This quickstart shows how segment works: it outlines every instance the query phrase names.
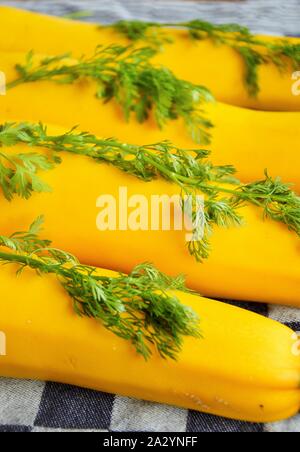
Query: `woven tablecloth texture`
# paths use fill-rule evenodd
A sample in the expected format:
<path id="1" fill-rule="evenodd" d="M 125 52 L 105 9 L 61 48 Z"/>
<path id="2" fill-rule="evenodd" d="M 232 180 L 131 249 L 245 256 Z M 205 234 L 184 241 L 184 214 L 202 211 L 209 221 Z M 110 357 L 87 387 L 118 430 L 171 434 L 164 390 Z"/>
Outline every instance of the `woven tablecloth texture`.
<path id="1" fill-rule="evenodd" d="M 131 432 L 135 431 L 162 432 L 300 432 L 300 415 L 289 420 L 270 424 L 257 424 L 235 421 L 178 408 L 151 403 L 50 382 L 25 381 L 0 378 L 0 432 L 35 432 L 62 431 Z M 161 0 L 77 0 L 56 1 L 44 0 L 24 1 L 0 1 L 0 5 L 11 5 L 57 15 L 61 15 L 79 10 L 89 10 L 94 14 L 91 20 L 106 23 L 123 18 L 136 18 L 148 20 L 185 20 L 199 17 L 216 22 L 237 22 L 251 27 L 254 32 L 260 32 L 287 35 L 299 35 L 300 11 L 300 0 L 252 0 L 237 2 L 204 2 Z M 296 331 L 300 331 L 300 310 L 290 308 L 251 303 L 234 303 L 240 306 L 254 311 L 286 324 Z"/>

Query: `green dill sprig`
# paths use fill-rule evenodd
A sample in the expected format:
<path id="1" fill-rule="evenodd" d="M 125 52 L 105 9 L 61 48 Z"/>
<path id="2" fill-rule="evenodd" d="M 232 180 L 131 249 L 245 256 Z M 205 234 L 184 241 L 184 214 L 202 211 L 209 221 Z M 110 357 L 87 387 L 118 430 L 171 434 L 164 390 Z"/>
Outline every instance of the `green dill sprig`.
<path id="1" fill-rule="evenodd" d="M 243 224 L 243 220 L 239 209 L 245 205 L 254 205 L 262 209 L 264 218 L 268 218 L 283 224 L 300 236 L 300 198 L 291 189 L 290 185 L 284 183 L 278 178 L 273 179 L 266 172 L 263 180 L 244 185 L 235 178 L 236 169 L 230 165 L 217 166 L 208 161 L 209 151 L 202 149 L 187 150 L 178 148 L 168 141 L 147 145 L 138 146 L 121 142 L 114 138 L 100 139 L 89 133 L 77 131 L 73 129 L 64 134 L 55 136 L 49 135 L 46 127 L 41 124 L 21 123 L 23 124 L 5 124 L 2 128 L 2 141 L 6 131 L 12 143 L 24 143 L 30 146 L 45 148 L 54 153 L 66 152 L 91 158 L 97 162 L 110 164 L 124 172 L 147 182 L 160 177 L 176 185 L 180 190 L 183 209 L 187 201 L 191 202 L 191 215 L 194 227 L 193 233 L 194 239 L 188 243 L 189 252 L 200 262 L 209 257 L 210 251 L 210 239 L 214 226 L 223 227 L 239 226 Z M 203 194 L 204 200 L 203 205 L 199 206 L 196 201 L 199 194 Z"/>
<path id="2" fill-rule="evenodd" d="M 43 216 L 40 216 L 32 223 L 27 231 L 21 231 L 13 233 L 12 235 L 8 237 L 0 235 L 0 247 L 6 247 L 13 251 L 29 253 L 33 252 L 38 248 L 46 248 L 50 246 L 51 242 L 47 240 L 40 239 L 39 234 L 42 226 L 44 222 Z"/>
<path id="3" fill-rule="evenodd" d="M 166 27 L 166 24 L 162 24 L 154 22 L 149 22 L 137 20 L 120 20 L 112 25 L 108 25 L 105 27 L 111 27 L 120 34 L 126 37 L 128 40 L 136 43 L 140 41 L 146 42 L 155 48 L 159 50 L 165 43 L 169 44 L 173 43 L 173 39 L 165 33 L 162 27 Z"/>
<path id="4" fill-rule="evenodd" d="M 258 70 L 261 65 L 268 64 L 274 64 L 281 72 L 287 70 L 290 64 L 296 71 L 299 67 L 300 63 L 300 44 L 291 43 L 286 39 L 281 39 L 276 42 L 272 42 L 259 38 L 252 34 L 248 28 L 234 24 L 223 24 L 219 25 L 201 20 L 193 20 L 188 22 L 174 23 L 160 23 L 123 20 L 112 25 L 116 31 L 124 35 L 130 40 L 135 42 L 142 41 L 152 44 L 156 48 L 160 47 L 167 42 L 171 43 L 171 38 L 164 33 L 163 28 L 173 28 L 186 29 L 190 37 L 195 40 L 200 40 L 209 39 L 218 45 L 226 45 L 237 51 L 245 63 L 245 83 L 250 95 L 254 97 L 258 95 L 259 91 L 259 75 Z"/>
<path id="5" fill-rule="evenodd" d="M 51 190 L 48 184 L 41 180 L 37 173 L 42 170 L 47 171 L 53 169 L 56 164 L 59 163 L 59 158 L 55 156 L 51 159 L 41 154 L 33 153 L 27 153 L 9 154 L 1 150 L 2 146 L 11 146 L 21 142 L 25 142 L 25 135 L 22 135 L 23 126 L 16 126 L 12 132 L 9 127 L 4 126 L 0 126 L 0 183 L 0 187 L 6 199 L 11 201 L 15 195 L 28 199 L 34 191 L 38 193 L 47 192 Z"/>
<path id="6" fill-rule="evenodd" d="M 38 193 L 51 191 L 49 185 L 40 179 L 40 177 L 36 173 L 41 170 L 51 170 L 55 165 L 45 156 L 37 154 L 23 154 L 9 155 L 3 152 L 0 152 L 0 186 L 6 199 L 10 202 L 16 194 L 17 195 L 28 200 L 34 191 Z"/>
<path id="7" fill-rule="evenodd" d="M 274 179 L 268 175 L 267 170 L 265 173 L 265 178 L 261 181 L 250 183 L 240 188 L 242 194 L 239 196 L 245 200 L 252 198 L 252 203 L 262 208 L 264 213 L 264 217 L 283 223 L 292 231 L 296 233 L 300 238 L 300 198 L 296 193 L 291 190 L 291 185 L 289 184 L 283 183 L 279 177 Z"/>
<path id="8" fill-rule="evenodd" d="M 199 323 L 199 318 L 192 309 L 183 305 L 172 291 L 178 290 L 187 291 L 185 287 L 184 278 L 180 277 L 172 279 L 165 275 L 149 264 L 143 264 L 136 267 L 129 276 L 121 274 L 115 277 L 100 276 L 96 268 L 80 264 L 76 258 L 69 253 L 51 247 L 51 242 L 39 238 L 39 231 L 43 220 L 41 216 L 30 228 L 28 233 L 17 233 L 9 237 L 0 237 L 0 246 L 10 250 L 0 252 L 0 264 L 17 264 L 19 276 L 25 268 L 32 268 L 40 275 L 54 274 L 73 301 L 74 310 L 79 316 L 93 318 L 101 322 L 105 328 L 121 338 L 130 341 L 138 353 L 146 359 L 150 358 L 152 354 L 152 347 L 155 347 L 162 358 L 176 359 L 182 348 L 184 337 L 189 336 L 200 338 Z"/>
<path id="9" fill-rule="evenodd" d="M 158 43 L 161 44 L 171 39 L 163 30 L 167 28 L 171 28 L 186 29 L 192 38 L 200 40 L 205 39 L 208 37 L 215 40 L 219 40 L 222 39 L 222 35 L 228 33 L 237 33 L 240 38 L 244 39 L 252 35 L 248 28 L 235 24 L 223 24 L 219 25 L 198 19 L 194 19 L 196 20 L 175 23 L 169 22 L 149 22 L 137 20 L 121 20 L 107 27 L 113 27 L 116 31 L 125 36 L 131 41 L 144 41 L 149 42 L 149 38 L 151 38 L 153 33 L 157 33 Z"/>
<path id="10" fill-rule="evenodd" d="M 50 81 L 62 84 L 72 84 L 81 79 L 95 80 L 97 87 L 96 97 L 106 102 L 114 99 L 121 108 L 127 121 L 133 113 L 140 123 L 145 122 L 152 111 L 157 124 L 161 129 L 168 121 L 183 118 L 190 134 L 197 143 L 208 144 L 210 140 L 209 130 L 213 125 L 204 115 L 201 109 L 201 103 L 213 101 L 211 93 L 203 86 L 193 84 L 187 81 L 178 79 L 170 70 L 164 67 L 156 67 L 149 61 L 156 52 L 151 48 L 133 49 L 129 46 L 121 46 L 113 45 L 106 47 L 98 47 L 92 57 L 83 57 L 78 60 L 71 60 L 71 54 L 48 57 L 36 62 L 33 52 L 28 53 L 25 63 L 16 65 L 16 69 L 19 77 L 7 85 L 8 90 L 20 84 L 41 81 Z"/>

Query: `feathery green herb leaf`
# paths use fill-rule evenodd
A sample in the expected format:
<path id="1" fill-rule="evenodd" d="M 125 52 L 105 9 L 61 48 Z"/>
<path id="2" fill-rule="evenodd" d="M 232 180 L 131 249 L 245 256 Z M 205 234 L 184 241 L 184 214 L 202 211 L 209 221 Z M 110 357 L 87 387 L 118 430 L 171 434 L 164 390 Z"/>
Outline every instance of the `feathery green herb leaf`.
<path id="1" fill-rule="evenodd" d="M 127 121 L 134 114 L 139 122 L 144 122 L 152 112 L 159 127 L 163 127 L 166 122 L 180 118 L 184 120 L 192 136 L 197 142 L 205 144 L 209 143 L 210 137 L 209 129 L 213 126 L 200 109 L 201 103 L 213 101 L 211 93 L 204 87 L 176 78 L 174 74 L 166 68 L 153 66 L 150 61 L 155 52 L 152 48 L 142 48 L 133 50 L 130 46 L 121 46 L 114 45 L 107 47 L 98 47 L 92 57 L 83 57 L 79 60 L 72 60 L 70 55 L 62 55 L 45 58 L 40 61 L 36 61 L 32 52 L 28 54 L 24 65 L 19 64 L 15 67 L 20 77 L 6 86 L 10 89 L 20 84 L 39 81 L 51 81 L 62 84 L 71 84 L 81 79 L 87 79 L 95 81 L 97 85 L 97 91 L 96 96 L 106 102 L 114 100 L 120 105 Z"/>
<path id="2" fill-rule="evenodd" d="M 131 41 L 136 42 L 140 41 L 144 41 L 159 49 L 164 43 L 172 43 L 173 41 L 171 37 L 167 36 L 165 32 L 162 30 L 162 26 L 158 23 L 152 22 L 147 22 L 136 20 L 121 20 L 114 24 L 113 23 L 113 27 L 116 31 L 125 36 Z M 111 25 L 108 26 L 111 27 Z"/>
<path id="3" fill-rule="evenodd" d="M 43 240 L 39 238 L 40 231 L 42 226 L 44 222 L 44 217 L 40 216 L 30 226 L 28 231 L 24 231 L 16 232 L 8 237 L 4 236 L 0 236 L 0 246 L 4 246 L 11 249 L 13 251 L 29 253 L 33 252 L 38 248 L 45 248 L 50 246 L 51 242 L 47 240 Z"/>
<path id="4" fill-rule="evenodd" d="M 27 267 L 34 269 L 40 275 L 55 274 L 62 285 L 73 301 L 74 310 L 78 315 L 95 319 L 99 321 L 109 330 L 121 338 L 130 341 L 138 353 L 148 360 L 152 354 L 152 347 L 155 346 L 161 357 L 175 359 L 182 348 L 184 336 L 201 337 L 199 330 L 199 318 L 191 309 L 183 305 L 172 291 L 176 290 L 187 291 L 182 277 L 173 279 L 168 277 L 149 264 L 143 264 L 136 267 L 129 276 L 121 274 L 115 277 L 101 276 L 96 268 L 80 264 L 75 257 L 64 251 L 50 247 L 50 242 L 39 238 L 38 234 L 43 218 L 39 218 L 30 228 L 27 233 L 17 233 L 10 237 L 0 237 L 0 246 L 8 247 L 11 251 L 0 251 L 0 264 L 18 264 L 18 275 Z"/>
<path id="5" fill-rule="evenodd" d="M 245 75 L 245 83 L 250 95 L 256 97 L 259 91 L 258 68 L 264 64 L 273 64 L 281 71 L 285 70 L 291 65 L 296 71 L 300 64 L 300 44 L 294 44 L 285 39 L 274 42 L 267 41 L 252 34 L 248 28 L 234 24 L 223 24 L 219 25 L 200 20 L 193 20 L 188 22 L 174 23 L 160 23 L 123 20 L 113 24 L 113 28 L 120 33 L 126 36 L 130 40 L 135 42 L 142 41 L 154 45 L 156 49 L 160 47 L 165 43 L 170 41 L 170 37 L 164 32 L 163 28 L 173 28 L 186 29 L 189 35 L 192 39 L 199 40 L 209 39 L 217 44 L 226 45 L 237 51 L 244 61 L 246 70 Z"/>
<path id="6" fill-rule="evenodd" d="M 16 154 L 14 155 L 0 150 L 0 186 L 6 199 L 10 201 L 16 195 L 21 197 L 27 199 L 31 196 L 33 192 L 41 193 L 50 191 L 50 187 L 40 179 L 37 173 L 43 170 L 51 170 L 59 160 L 57 157 L 51 159 L 41 154 L 34 153 Z M 4 146 L 12 146 L 20 142 L 31 144 L 29 138 L 24 134 L 23 125 L 16 125 L 13 130 L 8 125 L 0 126 L 0 148 Z"/>
<path id="7" fill-rule="evenodd" d="M 249 184 L 242 184 L 235 177 L 236 170 L 232 165 L 217 166 L 208 161 L 209 151 L 202 149 L 187 150 L 178 148 L 168 141 L 141 146 L 123 143 L 114 138 L 100 139 L 90 133 L 80 132 L 73 129 L 62 135 L 54 136 L 48 135 L 47 128 L 40 124 L 24 124 L 7 124 L 1 127 L 6 130 L 9 138 L 5 138 L 5 134 L 0 135 L 0 140 L 9 140 L 15 144 L 23 142 L 29 146 L 33 146 L 45 148 L 55 153 L 66 152 L 80 155 L 91 158 L 97 162 L 110 164 L 124 172 L 145 181 L 149 181 L 161 177 L 172 183 L 176 184 L 180 190 L 183 208 L 188 198 L 191 202 L 191 215 L 193 222 L 195 239 L 188 244 L 190 253 L 200 262 L 209 256 L 210 248 L 209 242 L 214 226 L 225 227 L 238 226 L 244 221 L 238 209 L 246 205 L 252 204 L 263 209 L 263 216 L 282 223 L 300 236 L 300 197 L 295 194 L 288 185 L 283 183 L 279 178 L 273 179 L 266 173 L 263 180 Z M 197 197 L 200 193 L 204 195 L 204 205 L 197 204 Z M 21 128 L 22 134 L 18 133 Z"/>

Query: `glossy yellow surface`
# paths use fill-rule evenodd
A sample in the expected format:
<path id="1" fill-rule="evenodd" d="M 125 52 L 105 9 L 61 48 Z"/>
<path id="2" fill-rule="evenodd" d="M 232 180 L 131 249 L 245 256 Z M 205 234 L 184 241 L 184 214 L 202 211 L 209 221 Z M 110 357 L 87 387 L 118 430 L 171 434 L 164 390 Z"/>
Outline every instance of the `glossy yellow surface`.
<path id="1" fill-rule="evenodd" d="M 171 121 L 161 131 L 152 119 L 142 124 L 138 124 L 134 117 L 127 124 L 121 111 L 114 101 L 104 105 L 100 100 L 95 97 L 96 88 L 93 82 L 82 81 L 74 85 L 60 85 L 50 82 L 38 82 L 30 84 L 24 84 L 7 91 L 7 96 L 0 96 L 0 122 L 18 119 L 48 122 L 68 127 L 80 124 L 80 128 L 105 137 L 115 136 L 126 142 L 141 144 L 156 142 L 168 139 L 179 146 L 190 148 L 197 146 L 191 139 L 185 126 L 181 121 Z M 238 169 L 240 178 L 244 181 L 260 180 L 266 168 L 272 176 L 281 176 L 285 181 L 295 184 L 295 189 L 300 191 L 300 112 L 259 112 L 226 105 L 221 103 L 204 104 L 204 110 L 215 126 L 212 132 L 212 159 L 215 164 L 234 164 Z M 8 82 L 16 79 L 15 64 L 24 62 L 25 54 L 0 53 L 0 70 L 6 74 Z"/>
<path id="2" fill-rule="evenodd" d="M 147 183 L 105 164 L 98 164 L 87 158 L 67 154 L 63 156 L 63 163 L 54 170 L 41 174 L 43 178 L 53 189 L 53 193 L 37 194 L 28 200 L 15 199 L 10 203 L 0 196 L 0 211 L 6 213 L 0 216 L 0 228 L 2 235 L 25 229 L 38 215 L 44 214 L 46 221 L 44 235 L 53 241 L 55 246 L 68 250 L 80 258 L 83 262 L 106 268 L 128 272 L 136 265 L 146 261 L 154 263 L 158 268 L 168 274 L 176 275 L 182 273 L 187 275 L 188 285 L 205 296 L 243 300 L 262 301 L 300 306 L 300 245 L 299 238 L 282 224 L 262 219 L 262 211 L 255 207 L 243 207 L 241 213 L 245 219 L 245 226 L 226 229 L 215 227 L 211 240 L 212 250 L 210 258 L 203 264 L 197 263 L 186 248 L 186 231 L 109 231 L 101 232 L 97 229 L 96 220 L 101 209 L 95 205 L 99 196 L 105 194 L 113 195 L 119 201 L 119 187 L 128 187 L 128 196 L 139 194 L 145 195 L 149 203 L 152 195 L 171 195 L 179 193 L 177 187 L 161 179 Z M 7 152 L 35 152 L 34 148 L 20 146 L 7 148 Z M 58 134 L 65 130 L 49 127 L 49 133 Z M 174 214 L 179 214 L 180 208 Z M 134 210 L 129 208 L 129 213 Z"/>
<path id="3" fill-rule="evenodd" d="M 165 31 L 174 41 L 174 45 L 166 44 L 162 53 L 155 58 L 156 62 L 169 67 L 180 77 L 210 88 L 218 100 L 235 105 L 265 110 L 300 111 L 300 96 L 292 95 L 292 74 L 295 69 L 291 67 L 282 75 L 273 65 L 263 65 L 259 70 L 260 85 L 261 89 L 258 98 L 250 97 L 245 86 L 245 66 L 240 56 L 233 50 L 225 46 L 216 46 L 208 40 L 195 42 L 188 38 L 186 31 Z M 83 23 L 40 15 L 3 6 L 0 9 L 0 26 L 1 30 L 0 49 L 7 51 L 28 51 L 33 49 L 37 52 L 48 54 L 54 54 L 72 51 L 75 56 L 91 53 L 98 44 L 106 45 L 114 42 L 127 43 L 120 35 L 107 28 L 100 28 L 96 25 Z M 300 43 L 299 39 L 290 37 L 291 42 Z M 277 38 L 262 37 L 269 40 Z"/>
<path id="4" fill-rule="evenodd" d="M 77 317 L 72 311 L 72 302 L 54 277 L 37 277 L 32 270 L 27 270 L 16 281 L 15 268 L 2 266 L 0 273 L 0 330 L 6 334 L 7 346 L 7 356 L 0 356 L 0 375 L 10 377 L 51 380 L 178 406 L 238 419 L 259 422 L 273 421 L 291 416 L 298 412 L 300 399 L 299 385 L 300 375 L 299 358 L 292 353 L 296 343 L 292 331 L 283 325 L 253 313 L 218 302 L 181 293 L 177 295 L 183 303 L 192 307 L 201 317 L 201 331 L 204 339 L 187 338 L 177 362 L 162 359 L 155 354 L 148 362 L 136 354 L 131 345 L 115 336 L 93 320 Z"/>

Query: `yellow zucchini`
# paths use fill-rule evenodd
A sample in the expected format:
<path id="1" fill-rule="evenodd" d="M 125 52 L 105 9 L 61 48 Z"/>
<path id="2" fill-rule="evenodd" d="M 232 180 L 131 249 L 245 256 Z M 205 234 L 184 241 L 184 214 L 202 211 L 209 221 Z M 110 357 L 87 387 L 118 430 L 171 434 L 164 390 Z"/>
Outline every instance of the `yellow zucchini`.
<path id="1" fill-rule="evenodd" d="M 51 380 L 178 406 L 237 419 L 258 422 L 273 421 L 291 416 L 298 412 L 300 401 L 299 383 L 300 377 L 300 362 L 296 352 L 297 342 L 292 331 L 281 324 L 248 311 L 218 302 L 179 292 L 177 294 L 181 302 L 193 308 L 201 317 L 201 331 L 204 339 L 187 338 L 177 362 L 169 359 L 165 361 L 156 354 L 147 362 L 134 351 L 130 344 L 109 332 L 93 320 L 76 316 L 73 311 L 70 299 L 56 279 L 50 276 L 39 277 L 31 270 L 25 270 L 17 281 L 14 267 L 1 267 L 0 276 L 0 329 L 6 336 L 6 356 L 0 356 L 0 375 L 10 377 Z"/>
<path id="2" fill-rule="evenodd" d="M 178 76 L 198 84 L 202 84 L 210 88 L 218 100 L 231 104 L 245 107 L 266 110 L 300 111 L 300 96 L 293 95 L 292 88 L 293 83 L 292 74 L 295 69 L 289 68 L 282 75 L 274 65 L 263 65 L 259 68 L 260 92 L 257 98 L 249 96 L 245 83 L 245 66 L 241 57 L 232 49 L 223 45 L 216 45 L 206 39 L 196 42 L 187 38 L 187 32 L 178 30 L 165 30 L 166 35 L 171 37 L 174 43 L 165 45 L 164 50 L 154 59 L 158 63 L 170 67 Z M 124 38 L 109 28 L 101 28 L 97 25 L 77 22 L 64 19 L 60 19 L 2 6 L 0 10 L 0 24 L 1 30 L 0 49 L 7 51 L 23 51 L 27 52 L 31 50 L 49 55 L 72 51 L 76 57 L 92 52 L 98 44 L 108 45 L 113 42 L 128 43 Z M 277 42 L 279 38 L 261 37 L 266 40 Z M 288 40 L 292 43 L 300 43 L 298 38 Z"/>
<path id="3" fill-rule="evenodd" d="M 45 236 L 52 240 L 55 246 L 68 250 L 79 258 L 82 262 L 128 273 L 136 265 L 142 262 L 152 262 L 165 273 L 173 275 L 182 273 L 187 275 L 188 286 L 208 297 L 260 301 L 300 306 L 300 257 L 299 238 L 284 225 L 270 220 L 263 221 L 261 209 L 249 206 L 239 209 L 245 220 L 245 226 L 226 229 L 215 227 L 211 240 L 212 252 L 208 260 L 201 265 L 190 255 L 186 245 L 186 231 L 123 230 L 99 232 L 96 223 L 100 208 L 95 205 L 100 195 L 109 194 L 119 201 L 119 187 L 128 187 L 128 199 L 132 195 L 140 194 L 145 195 L 150 206 L 152 195 L 171 195 L 178 194 L 178 187 L 160 179 L 147 183 L 122 172 L 115 167 L 97 163 L 85 157 L 62 153 L 63 163 L 55 169 L 40 175 L 53 189 L 53 193 L 34 194 L 29 200 L 15 199 L 10 203 L 2 196 L 0 200 L 0 210 L 6 214 L 0 217 L 0 230 L 2 234 L 8 235 L 14 231 L 26 228 L 33 218 L 44 213 L 46 219 Z M 41 148 L 36 149 L 25 145 L 20 145 L 2 149 L 7 153 L 40 152 Z M 65 130 L 49 127 L 49 134 L 61 134 Z"/>
<path id="4" fill-rule="evenodd" d="M 116 136 L 124 141 L 140 144 L 150 143 L 168 139 L 180 147 L 194 148 L 195 144 L 191 139 L 185 126 L 181 120 L 169 122 L 161 131 L 152 119 L 142 124 L 137 124 L 133 116 L 128 124 L 123 117 L 122 113 L 113 100 L 105 105 L 95 97 L 96 88 L 94 82 L 82 81 L 72 85 L 59 85 L 52 82 L 38 82 L 31 84 L 27 83 L 8 90 L 7 96 L 0 96 L 0 121 L 8 121 L 17 119 L 48 122 L 68 127 L 78 124 L 81 128 L 101 136 Z M 281 176 L 284 181 L 294 183 L 296 191 L 300 191 L 300 177 L 299 173 L 300 157 L 300 112 L 281 113 L 277 112 L 259 112 L 226 105 L 221 103 L 208 103 L 202 107 L 215 126 L 212 130 L 212 141 L 211 146 L 214 164 L 234 164 L 239 170 L 238 176 L 244 181 L 260 180 L 266 167 L 272 176 Z M 15 64 L 24 62 L 25 54 L 0 53 L 0 70 L 6 74 L 8 83 L 16 78 Z"/>

